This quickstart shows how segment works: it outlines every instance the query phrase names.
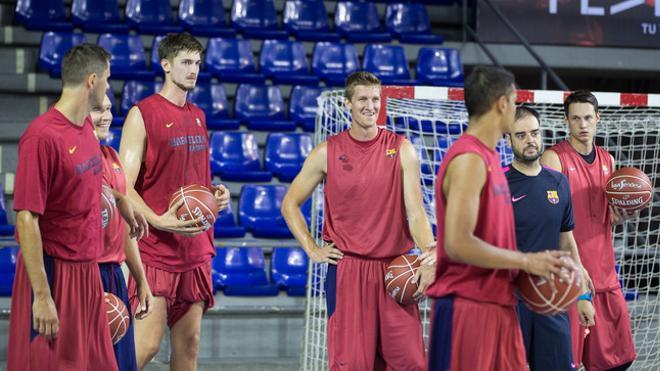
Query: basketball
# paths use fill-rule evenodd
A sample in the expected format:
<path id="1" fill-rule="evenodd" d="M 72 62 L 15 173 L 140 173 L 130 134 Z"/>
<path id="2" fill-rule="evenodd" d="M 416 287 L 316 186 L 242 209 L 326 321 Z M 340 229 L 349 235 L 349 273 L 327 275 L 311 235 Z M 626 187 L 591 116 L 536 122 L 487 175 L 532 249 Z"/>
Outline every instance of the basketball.
<path id="1" fill-rule="evenodd" d="M 648 205 L 652 198 L 653 186 L 648 176 L 640 170 L 632 167 L 622 167 L 613 173 L 606 185 L 606 193 L 608 201 L 610 205 L 624 209 L 628 211 L 635 211 L 643 208 Z"/>
<path id="2" fill-rule="evenodd" d="M 108 319 L 108 323 L 110 328 L 110 332 L 113 344 L 117 344 L 127 332 L 130 322 L 130 317 L 126 306 L 120 298 L 113 294 L 105 292 L 105 298 L 106 312 Z"/>
<path id="3" fill-rule="evenodd" d="M 416 302 L 413 298 L 413 294 L 417 291 L 418 287 L 414 279 L 415 274 L 420 265 L 420 260 L 418 255 L 403 255 L 396 258 L 389 264 L 385 278 L 386 289 L 389 295 L 397 302 L 402 305 L 408 305 Z"/>
<path id="4" fill-rule="evenodd" d="M 109 225 L 110 220 L 114 217 L 114 210 L 116 205 L 114 196 L 110 187 L 103 183 L 102 187 L 102 191 L 101 195 L 102 199 L 102 208 L 101 212 L 102 216 L 102 227 L 105 228 Z"/>
<path id="5" fill-rule="evenodd" d="M 570 270 L 562 267 L 562 272 L 566 272 L 569 278 L 566 282 L 558 276 L 553 277 L 557 289 L 554 293 L 549 283 L 545 278 L 530 274 L 526 272 L 520 272 L 517 282 L 521 297 L 526 305 L 533 311 L 540 314 L 553 315 L 561 313 L 567 309 L 569 305 L 576 301 L 580 293 L 581 279 L 576 266 Z M 561 259 L 571 259 L 566 256 Z"/>
<path id="6" fill-rule="evenodd" d="M 215 222 L 217 216 L 219 212 L 216 200 L 212 192 L 207 188 L 201 185 L 193 184 L 178 189 L 172 196 L 169 207 L 178 202 L 183 196 L 184 202 L 179 208 L 176 213 L 179 220 L 186 221 L 196 219 L 201 217 L 201 221 L 195 225 L 199 227 L 211 228 Z"/>

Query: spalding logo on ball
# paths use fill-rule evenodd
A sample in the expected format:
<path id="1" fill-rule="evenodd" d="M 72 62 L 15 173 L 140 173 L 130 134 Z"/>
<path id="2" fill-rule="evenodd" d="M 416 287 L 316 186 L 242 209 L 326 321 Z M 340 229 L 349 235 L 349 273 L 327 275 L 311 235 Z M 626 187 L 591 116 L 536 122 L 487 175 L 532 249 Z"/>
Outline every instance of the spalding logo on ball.
<path id="1" fill-rule="evenodd" d="M 168 207 L 169 208 L 183 198 L 183 205 L 179 207 L 176 213 L 179 220 L 186 221 L 201 218 L 199 222 L 195 225 L 207 229 L 212 227 L 219 212 L 216 200 L 212 192 L 207 188 L 200 185 L 194 184 L 180 188 L 173 194 Z"/>
<path id="2" fill-rule="evenodd" d="M 645 173 L 638 169 L 631 167 L 622 167 L 612 174 L 608 180 L 605 189 L 608 201 L 611 205 L 631 212 L 639 210 L 648 205 L 652 198 L 653 187 L 651 181 Z"/>

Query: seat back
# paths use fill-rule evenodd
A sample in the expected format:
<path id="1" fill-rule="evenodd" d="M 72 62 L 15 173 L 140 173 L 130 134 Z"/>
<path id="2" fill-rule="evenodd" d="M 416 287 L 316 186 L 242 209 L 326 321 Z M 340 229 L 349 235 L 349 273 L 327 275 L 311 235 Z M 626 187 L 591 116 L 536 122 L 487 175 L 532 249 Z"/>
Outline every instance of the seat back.
<path id="1" fill-rule="evenodd" d="M 390 31 L 396 34 L 427 34 L 431 32 L 430 21 L 425 6 L 421 4 L 411 3 L 396 3 L 387 5 L 385 19 L 386 28 Z"/>
<path id="2" fill-rule="evenodd" d="M 80 33 L 62 32 L 54 32 L 50 31 L 43 34 L 41 41 L 39 53 L 39 66 L 50 71 L 61 71 L 61 61 L 66 53 L 74 46 L 86 42 L 86 38 L 84 34 Z"/>
<path id="3" fill-rule="evenodd" d="M 289 115 L 290 119 L 300 123 L 304 122 L 306 120 L 310 120 L 315 118 L 318 107 L 317 99 L 325 89 L 321 87 L 295 86 L 292 91 L 289 101 Z"/>
<path id="4" fill-rule="evenodd" d="M 353 44 L 348 44 L 329 42 L 318 42 L 315 46 L 313 53 L 312 65 L 313 73 L 321 77 L 338 76 L 346 76 L 353 72 L 357 71 L 359 67 L 359 63 L 357 50 Z"/>
<path id="5" fill-rule="evenodd" d="M 459 52 L 455 49 L 451 48 L 420 48 L 417 60 L 416 69 L 416 79 L 426 82 L 447 80 L 448 81 L 464 81 L 463 69 Z"/>
<path id="6" fill-rule="evenodd" d="M 249 73 L 256 73 L 256 66 L 251 47 L 248 40 L 244 39 L 222 38 L 211 38 L 208 42 L 206 53 L 205 61 L 208 69 L 220 72 Z"/>
<path id="7" fill-rule="evenodd" d="M 234 25 L 239 29 L 277 29 L 278 25 L 277 16 L 273 0 L 234 0 L 231 12 L 231 19 Z"/>
<path id="8" fill-rule="evenodd" d="M 15 13 L 16 21 L 23 24 L 28 24 L 31 22 L 47 23 L 52 22 L 66 22 L 67 20 L 65 8 L 63 0 L 18 0 L 16 4 Z"/>
<path id="9" fill-rule="evenodd" d="M 127 0 L 125 9 L 126 13 L 126 17 L 129 23 L 135 25 L 172 25 L 174 21 L 170 0 Z"/>
<path id="10" fill-rule="evenodd" d="M 297 133 L 270 133 L 267 140 L 265 152 L 265 162 L 268 169 L 275 172 L 275 169 L 285 166 L 291 166 L 295 168 L 301 168 L 305 160 L 310 154 L 313 147 L 313 140 L 311 134 Z"/>
<path id="11" fill-rule="evenodd" d="M 112 55 L 110 63 L 112 71 L 125 71 L 146 70 L 146 57 L 143 44 L 139 35 L 119 34 L 104 33 L 99 36 L 97 43 Z"/>
<path id="12" fill-rule="evenodd" d="M 271 119 L 278 120 L 285 119 L 286 112 L 283 98 L 280 90 L 278 86 L 272 86 L 253 84 L 241 84 L 238 88 L 235 95 L 235 114 L 237 119 Z"/>
<path id="13" fill-rule="evenodd" d="M 139 101 L 157 92 L 163 84 L 159 82 L 147 81 L 129 80 L 124 83 L 122 92 L 121 111 L 123 115 L 127 114 L 131 107 Z"/>
<path id="14" fill-rule="evenodd" d="M 248 132 L 234 132 L 216 131 L 211 134 L 210 145 L 210 155 L 211 161 L 216 169 L 221 170 L 260 170 L 260 159 L 258 146 L 255 138 L 253 134 Z"/>
<path id="15" fill-rule="evenodd" d="M 330 26 L 328 16 L 323 1 L 288 0 L 285 4 L 283 19 L 283 23 L 286 30 L 290 32 L 296 32 L 313 31 L 318 32 L 329 31 Z"/>
<path id="16" fill-rule="evenodd" d="M 118 0 L 73 0 L 71 9 L 72 19 L 74 23 L 79 24 L 91 22 L 110 23 L 117 23 L 121 22 L 119 11 Z"/>
<path id="17" fill-rule="evenodd" d="M 365 49 L 363 66 L 364 70 L 371 72 L 380 78 L 386 78 L 409 79 L 410 75 L 407 59 L 403 47 L 398 45 L 391 45 L 369 44 Z"/>
<path id="18" fill-rule="evenodd" d="M 381 31 L 381 25 L 376 6 L 376 4 L 371 2 L 338 1 L 335 11 L 335 27 L 337 31 L 343 34 L 347 34 L 353 32 L 374 32 Z"/>
<path id="19" fill-rule="evenodd" d="M 304 75 L 309 73 L 309 68 L 303 44 L 299 42 L 284 40 L 265 40 L 262 45 L 260 55 L 260 72 L 267 76 L 282 75 Z"/>
<path id="20" fill-rule="evenodd" d="M 189 93 L 188 100 L 195 104 L 206 113 L 206 116 L 210 118 L 229 118 L 228 106 L 228 102 L 223 84 L 211 84 L 209 81 L 203 82 L 198 81 L 193 91 Z"/>
<path id="21" fill-rule="evenodd" d="M 220 27 L 226 25 L 225 18 L 225 10 L 222 1 L 214 0 L 181 0 L 178 11 L 180 22 L 188 27 L 201 26 L 211 27 L 216 26 Z"/>

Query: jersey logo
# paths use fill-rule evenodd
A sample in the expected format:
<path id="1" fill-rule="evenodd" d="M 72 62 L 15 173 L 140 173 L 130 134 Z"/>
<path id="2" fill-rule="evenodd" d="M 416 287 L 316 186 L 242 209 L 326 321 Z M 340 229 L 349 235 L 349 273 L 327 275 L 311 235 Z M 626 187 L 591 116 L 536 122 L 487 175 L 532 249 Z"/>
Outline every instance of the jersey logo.
<path id="1" fill-rule="evenodd" d="M 576 168 L 574 167 L 569 167 L 569 169 L 567 170 L 572 171 L 576 171 Z"/>
<path id="2" fill-rule="evenodd" d="M 559 203 L 559 199 L 558 192 L 555 190 L 549 190 L 547 191 L 547 195 L 548 201 L 552 204 L 557 204 Z"/>
<path id="3" fill-rule="evenodd" d="M 338 159 L 343 162 L 347 162 L 348 160 L 347 156 L 344 154 L 343 154 L 339 156 Z"/>
<path id="4" fill-rule="evenodd" d="M 196 123 L 199 127 L 203 126 L 201 124 L 201 120 L 198 118 L 196 118 Z"/>
<path id="5" fill-rule="evenodd" d="M 167 127 L 165 128 L 169 128 L 173 126 L 174 124 L 174 122 L 171 122 L 165 125 Z"/>
<path id="6" fill-rule="evenodd" d="M 394 158 L 396 156 L 397 150 L 395 149 L 387 149 L 386 152 L 386 156 L 389 158 Z"/>
<path id="7" fill-rule="evenodd" d="M 121 167 L 115 162 L 113 162 L 113 168 L 116 173 L 119 174 L 121 173 Z"/>
<path id="8" fill-rule="evenodd" d="M 515 203 L 521 200 L 527 196 L 528 195 L 521 195 L 523 196 L 516 197 L 512 197 L 512 199 L 511 199 L 513 203 Z"/>
<path id="9" fill-rule="evenodd" d="M 607 166 L 606 165 L 602 165 L 602 168 L 604 175 L 608 175 L 609 174 L 609 170 Z"/>
<path id="10" fill-rule="evenodd" d="M 69 154 L 73 154 L 76 151 L 77 147 L 78 146 L 74 146 L 68 149 Z"/>

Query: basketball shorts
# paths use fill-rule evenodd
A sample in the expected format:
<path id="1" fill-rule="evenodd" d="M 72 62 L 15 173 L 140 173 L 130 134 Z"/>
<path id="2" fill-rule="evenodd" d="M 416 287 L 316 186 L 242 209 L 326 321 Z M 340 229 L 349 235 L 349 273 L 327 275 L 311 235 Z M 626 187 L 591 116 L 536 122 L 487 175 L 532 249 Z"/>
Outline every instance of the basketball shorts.
<path id="1" fill-rule="evenodd" d="M 184 316 L 193 304 L 197 302 L 205 302 L 205 311 L 212 307 L 215 303 L 211 273 L 211 260 L 191 270 L 183 272 L 169 272 L 143 263 L 146 278 L 154 297 L 164 297 L 167 304 L 167 323 L 171 329 L 176 323 L 180 319 Z M 137 295 L 137 288 L 135 280 L 129 276 L 129 290 L 130 302 L 132 313 L 135 313 L 140 301 Z"/>
<path id="2" fill-rule="evenodd" d="M 123 273 L 119 264 L 115 263 L 100 263 L 99 266 L 102 284 L 105 292 L 112 293 L 122 300 L 128 308 L 130 321 L 129 326 L 123 338 L 113 346 L 116 359 L 119 371 L 133 371 L 137 370 L 134 335 L 133 324 L 134 319 L 132 313 L 129 303 L 128 292 Z"/>
<path id="3" fill-rule="evenodd" d="M 527 361 L 531 371 L 542 370 L 570 371 L 575 370 L 575 366 L 573 362 L 569 321 L 567 312 L 555 315 L 545 315 L 536 313 L 531 310 L 523 303 L 519 302 L 517 307 L 518 317 L 522 333 L 526 351 Z"/>
<path id="4" fill-rule="evenodd" d="M 34 330 L 32 314 L 33 294 L 21 254 L 18 254 L 11 306 L 7 371 L 65 371 L 76 370 L 113 371 L 118 369 L 114 356 L 110 334 L 98 264 L 94 262 L 70 262 L 52 258 L 44 255 L 44 264 L 52 297 L 56 306 L 59 323 L 59 332 L 54 340 L 48 341 Z"/>
<path id="5" fill-rule="evenodd" d="M 386 293 L 384 281 L 388 261 L 344 255 L 337 265 L 329 265 L 325 285 L 328 315 L 328 353 L 330 370 L 426 370 L 421 324 L 417 305 L 401 306 Z"/>
<path id="6" fill-rule="evenodd" d="M 496 304 L 479 302 L 452 296 L 435 299 L 433 309 L 431 327 L 431 337 L 429 349 L 429 371 L 436 371 L 452 370 L 456 371 L 473 370 L 490 370 L 495 371 L 526 370 L 527 366 L 522 336 L 514 307 L 503 306 Z"/>
<path id="7" fill-rule="evenodd" d="M 608 291 L 597 292 L 593 299 L 593 304 L 595 311 L 595 326 L 590 327 L 587 335 L 584 327 L 580 325 L 577 310 L 577 305 L 572 305 L 569 311 L 573 344 L 573 353 L 576 365 L 584 364 L 589 371 L 607 370 L 633 361 L 636 356 L 629 315 L 624 297 L 620 288 Z"/>

